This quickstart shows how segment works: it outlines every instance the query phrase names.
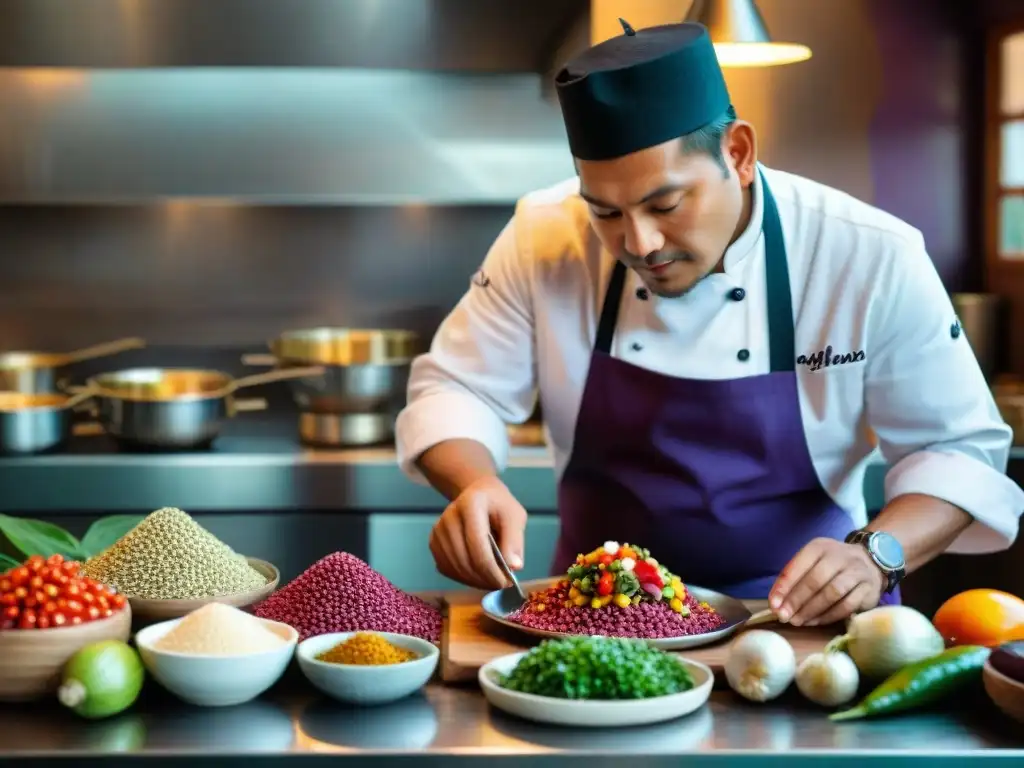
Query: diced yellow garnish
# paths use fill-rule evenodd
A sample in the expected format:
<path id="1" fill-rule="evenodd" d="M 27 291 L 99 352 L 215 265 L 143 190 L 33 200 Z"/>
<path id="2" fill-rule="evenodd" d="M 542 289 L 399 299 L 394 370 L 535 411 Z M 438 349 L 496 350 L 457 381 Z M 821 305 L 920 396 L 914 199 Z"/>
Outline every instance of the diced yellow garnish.
<path id="1" fill-rule="evenodd" d="M 683 605 L 682 601 L 677 598 L 673 598 L 670 602 L 670 606 L 672 610 L 678 613 L 682 611 Z"/>
<path id="2" fill-rule="evenodd" d="M 631 601 L 628 595 L 622 594 L 618 594 L 614 596 L 614 601 L 617 606 L 621 608 L 627 607 L 631 605 Z"/>
<path id="3" fill-rule="evenodd" d="M 599 598 L 600 603 L 600 607 L 605 607 L 610 604 L 614 597 L 614 595 L 608 595 Z"/>
<path id="4" fill-rule="evenodd" d="M 591 601 L 591 609 L 598 609 L 602 607 L 601 603 L 601 599 L 598 597 L 594 597 Z"/>
<path id="5" fill-rule="evenodd" d="M 581 594 L 578 588 L 574 586 L 574 587 L 570 588 L 569 593 L 569 598 L 574 599 Z"/>

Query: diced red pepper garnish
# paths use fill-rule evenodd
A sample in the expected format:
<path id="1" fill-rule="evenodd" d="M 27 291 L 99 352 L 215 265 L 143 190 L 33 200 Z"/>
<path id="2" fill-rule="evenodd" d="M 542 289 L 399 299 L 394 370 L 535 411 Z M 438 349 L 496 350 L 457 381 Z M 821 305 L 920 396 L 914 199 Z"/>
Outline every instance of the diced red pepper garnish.
<path id="1" fill-rule="evenodd" d="M 609 565 L 616 560 L 614 556 L 608 554 L 604 554 L 598 559 L 599 564 Z"/>
<path id="2" fill-rule="evenodd" d="M 650 565 L 648 562 L 642 560 L 635 562 L 633 573 L 641 584 L 650 584 L 663 589 L 664 584 L 655 566 Z"/>
<path id="3" fill-rule="evenodd" d="M 604 571 L 601 576 L 598 583 L 597 588 L 598 595 L 605 596 L 612 594 L 614 587 L 614 577 L 613 573 L 609 571 Z"/>

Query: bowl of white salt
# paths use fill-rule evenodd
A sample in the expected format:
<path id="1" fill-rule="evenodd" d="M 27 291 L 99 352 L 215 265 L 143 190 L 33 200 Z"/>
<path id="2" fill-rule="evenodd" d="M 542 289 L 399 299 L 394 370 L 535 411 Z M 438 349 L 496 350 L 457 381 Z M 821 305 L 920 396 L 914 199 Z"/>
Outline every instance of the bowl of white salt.
<path id="1" fill-rule="evenodd" d="M 281 678 L 293 657 L 299 634 L 289 625 L 258 618 L 236 608 L 220 603 L 210 603 L 182 617 L 145 627 L 136 634 L 135 641 L 146 669 L 157 682 L 183 701 L 200 706 L 230 706 L 250 701 L 265 692 Z"/>

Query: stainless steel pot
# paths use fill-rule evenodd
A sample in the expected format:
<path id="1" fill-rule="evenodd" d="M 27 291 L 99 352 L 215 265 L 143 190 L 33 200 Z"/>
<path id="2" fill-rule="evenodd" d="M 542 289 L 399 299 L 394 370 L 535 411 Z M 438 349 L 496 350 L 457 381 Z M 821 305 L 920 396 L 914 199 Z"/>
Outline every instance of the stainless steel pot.
<path id="1" fill-rule="evenodd" d="M 393 436 L 394 417 L 388 414 L 373 413 L 355 414 L 331 414 L 301 413 L 299 424 L 300 439 L 306 445 L 322 448 L 336 448 L 378 445 L 391 442 Z"/>
<path id="2" fill-rule="evenodd" d="M 128 447 L 145 449 L 178 450 L 209 448 L 219 434 L 225 421 L 240 412 L 266 409 L 266 400 L 238 400 L 233 395 L 238 389 L 304 376 L 315 377 L 320 369 L 311 367 L 277 371 L 236 379 L 217 371 L 190 369 L 138 368 L 104 374 L 90 379 L 88 385 L 96 400 L 99 420 L 106 432 Z"/>
<path id="3" fill-rule="evenodd" d="M 0 454 L 7 456 L 30 455 L 54 450 L 63 446 L 72 435 L 75 408 L 90 398 L 92 393 L 86 390 L 77 394 L 0 392 Z"/>
<path id="4" fill-rule="evenodd" d="M 60 392 L 62 388 L 59 378 L 63 370 L 77 363 L 112 355 L 133 349 L 143 348 L 147 345 L 143 339 L 131 337 L 100 344 L 68 353 L 20 352 L 12 352 L 0 353 L 0 390 L 23 393 L 53 393 Z"/>
<path id="5" fill-rule="evenodd" d="M 273 354 L 247 355 L 242 358 L 245 364 L 278 366 L 278 370 L 288 370 L 298 366 L 317 365 L 326 368 L 323 376 L 292 379 L 289 385 L 296 403 L 303 412 L 315 414 L 396 414 L 404 404 L 411 362 L 416 353 L 417 335 L 409 331 L 325 328 L 286 332 L 268 343 Z"/>
<path id="6" fill-rule="evenodd" d="M 1001 314 L 1003 306 L 1002 298 L 995 294 L 973 293 L 962 293 L 951 296 L 953 303 L 967 339 L 987 380 L 991 380 L 998 371 L 999 359 L 999 344 L 1001 340 Z"/>

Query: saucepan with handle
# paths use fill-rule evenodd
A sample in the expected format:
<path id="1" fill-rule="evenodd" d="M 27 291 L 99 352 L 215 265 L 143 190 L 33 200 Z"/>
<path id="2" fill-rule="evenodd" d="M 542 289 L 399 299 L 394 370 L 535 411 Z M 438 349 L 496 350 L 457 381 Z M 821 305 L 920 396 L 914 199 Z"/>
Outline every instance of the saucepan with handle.
<path id="1" fill-rule="evenodd" d="M 87 386 L 97 403 L 99 420 L 106 432 L 127 447 L 160 450 L 185 450 L 209 448 L 220 432 L 225 421 L 240 412 L 265 410 L 267 401 L 235 399 L 235 393 L 241 389 L 288 379 L 323 375 L 323 368 L 311 366 L 274 371 L 236 379 L 228 374 L 213 370 L 178 368 L 134 368 L 102 374 L 88 379 Z"/>
<path id="2" fill-rule="evenodd" d="M 286 332 L 267 342 L 272 354 L 253 354 L 242 356 L 245 365 L 265 365 L 287 370 L 310 365 L 324 366 L 326 374 L 313 378 L 296 377 L 289 384 L 296 403 L 304 413 L 336 414 L 396 413 L 404 404 L 411 361 L 418 350 L 419 335 L 412 331 L 403 330 L 321 327 Z"/>
<path id="3" fill-rule="evenodd" d="M 23 352 L 13 351 L 0 353 L 0 390 L 25 393 L 56 393 L 62 389 L 57 379 L 62 370 L 77 363 L 109 356 L 130 350 L 143 348 L 147 345 L 142 338 L 130 337 L 99 344 L 67 353 L 35 352 Z"/>
<path id="4" fill-rule="evenodd" d="M 92 397 L 92 392 L 86 388 L 73 395 L 58 393 L 31 393 L 0 391 L 0 456 L 24 456 L 52 451 L 64 446 L 74 430 L 74 418 L 76 409 Z"/>

